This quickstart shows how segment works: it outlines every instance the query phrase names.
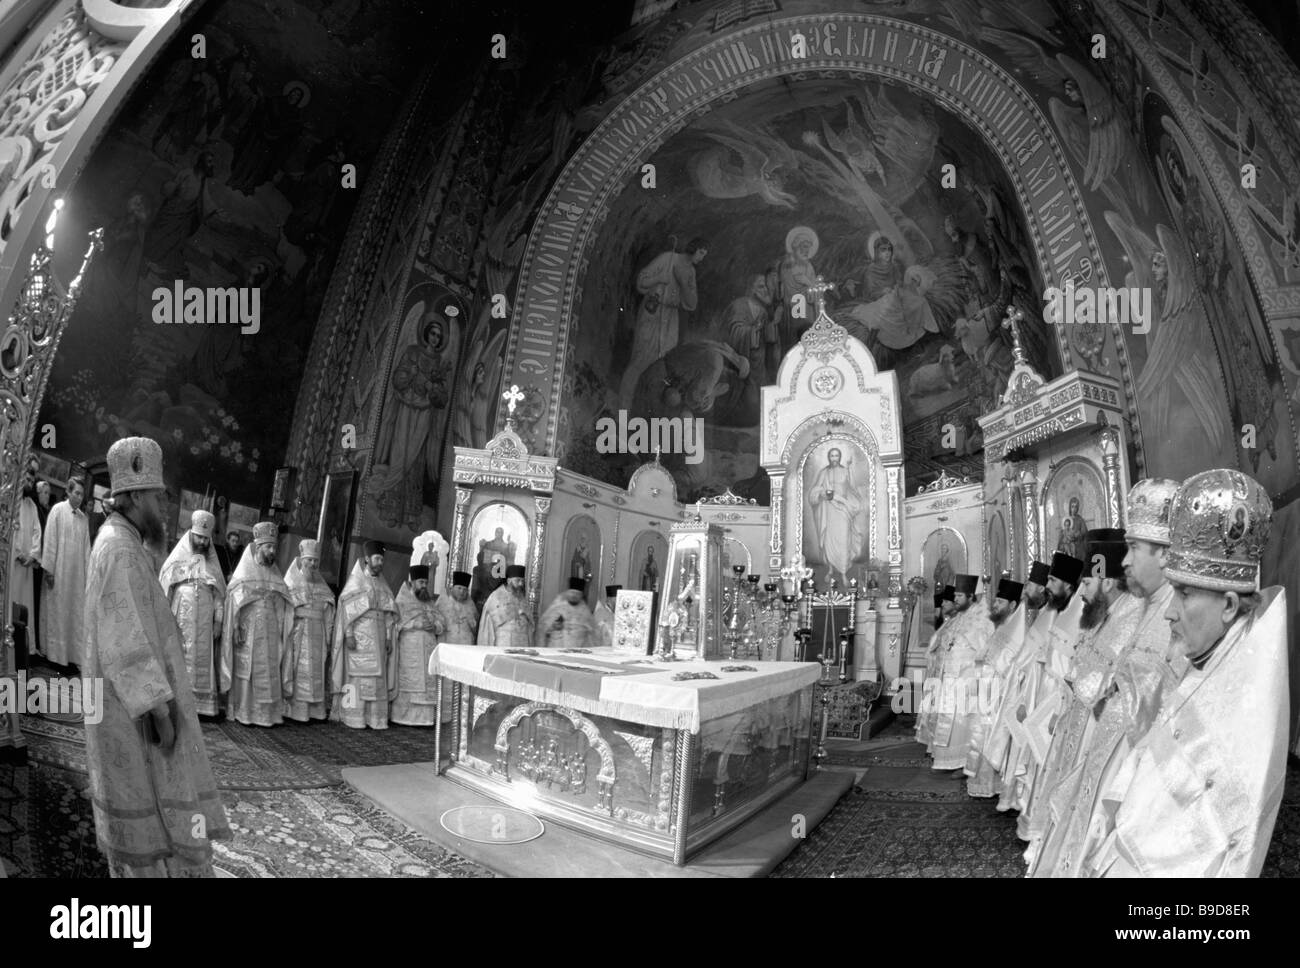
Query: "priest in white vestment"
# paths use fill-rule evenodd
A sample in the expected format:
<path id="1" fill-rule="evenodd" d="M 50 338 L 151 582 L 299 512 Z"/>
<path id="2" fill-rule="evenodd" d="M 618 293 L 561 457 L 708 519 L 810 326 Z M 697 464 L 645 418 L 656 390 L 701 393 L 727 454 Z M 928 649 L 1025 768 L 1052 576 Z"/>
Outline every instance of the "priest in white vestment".
<path id="1" fill-rule="evenodd" d="M 1014 725 L 1007 721 L 1012 734 L 1011 762 L 1004 774 L 1015 778 L 1010 798 L 1010 808 L 1018 810 L 1017 836 L 1024 841 L 1031 840 L 1030 808 L 1036 787 L 1050 749 L 1052 731 L 1061 705 L 1062 681 L 1078 632 L 1083 610 L 1083 598 L 1075 593 L 1085 566 L 1081 560 L 1061 552 L 1054 552 L 1047 588 L 1048 599 L 1040 618 L 1047 614 L 1050 620 L 1039 635 L 1037 621 L 1032 636 L 1027 637 L 1028 666 L 1018 703 L 1012 708 Z"/>
<path id="2" fill-rule="evenodd" d="M 599 648 L 601 642 L 594 618 L 584 599 L 585 578 L 570 578 L 568 589 L 557 596 L 542 614 L 538 629 L 538 647 L 581 649 Z"/>
<path id="3" fill-rule="evenodd" d="M 1084 559 L 1089 569 L 1079 583 L 1079 599 L 1084 603 L 1079 618 L 1079 633 L 1072 642 L 1057 634 L 1048 653 L 1047 672 L 1056 693 L 1056 712 L 1049 728 L 1053 736 L 1026 810 L 1030 846 L 1023 856 L 1034 873 L 1037 855 L 1052 822 L 1054 798 L 1062 799 L 1061 779 L 1072 771 L 1095 723 L 1091 711 L 1113 683 L 1115 656 L 1114 643 L 1125 642 L 1134 634 L 1141 611 L 1141 600 L 1130 594 L 1122 566 L 1128 549 L 1122 529 L 1101 527 L 1084 533 Z"/>
<path id="4" fill-rule="evenodd" d="M 86 757 L 97 836 L 113 877 L 212 876 L 212 841 L 232 836 L 206 753 L 178 629 L 143 543 L 164 541 L 162 452 L 156 441 L 134 437 L 117 441 L 106 455 L 115 508 L 97 533 L 88 570 L 84 624 L 86 637 L 85 676 L 104 679 L 102 717 L 86 717 Z"/>
<path id="5" fill-rule="evenodd" d="M 430 566 L 426 565 L 411 565 L 408 570 L 408 579 L 399 589 L 396 599 L 399 615 L 396 652 L 396 687 L 393 693 L 389 718 L 392 723 L 413 726 L 431 726 L 437 723 L 437 677 L 428 673 L 429 659 L 445 629 L 429 589 Z"/>
<path id="6" fill-rule="evenodd" d="M 1130 490 L 1127 503 L 1126 553 L 1122 564 L 1129 591 L 1142 602 L 1134 634 L 1126 641 L 1120 641 L 1121 630 L 1107 628 L 1111 646 L 1116 652 L 1112 685 L 1093 706 L 1094 728 L 1077 758 L 1075 769 L 1060 780 L 1052 799 L 1049 829 L 1038 855 L 1035 876 L 1085 877 L 1084 857 L 1107 832 L 1101 815 L 1093 820 L 1098 791 L 1104 788 L 1129 746 L 1130 739 L 1142 736 L 1151 725 L 1163 693 L 1176 686 L 1187 666 L 1181 657 L 1170 663 L 1171 632 L 1165 617 L 1173 592 L 1163 575 L 1169 541 L 1168 514 L 1179 483 L 1169 479 L 1142 480 Z"/>
<path id="7" fill-rule="evenodd" d="M 1085 560 L 1092 563 L 1093 572 L 1082 579 L 1079 593 L 1084 602 L 1081 629 L 1066 673 L 1062 678 L 1061 705 L 1043 775 L 1030 808 L 1031 841 L 1026 856 L 1030 863 L 1029 876 L 1037 876 L 1045 856 L 1049 870 L 1055 863 L 1078 786 L 1078 766 L 1095 737 L 1099 705 L 1112 688 L 1118 658 L 1135 634 L 1143 612 L 1143 599 L 1130 592 L 1123 564 L 1128 550 L 1123 529 L 1092 529 L 1085 533 Z"/>
<path id="8" fill-rule="evenodd" d="M 285 716 L 299 722 L 327 719 L 328 690 L 326 670 L 330 641 L 333 633 L 336 604 L 335 596 L 319 573 L 319 543 L 313 539 L 304 539 L 299 542 L 298 555 L 290 564 L 284 577 L 293 605 L 293 624 L 286 648 L 283 689 L 285 698 Z"/>
<path id="9" fill-rule="evenodd" d="M 615 612 L 617 594 L 623 586 L 617 585 L 610 585 L 605 587 L 605 598 L 598 603 L 593 613 L 593 617 L 597 630 L 600 647 L 605 648 L 612 648 L 614 640 Z"/>
<path id="10" fill-rule="evenodd" d="M 440 595 L 435 604 L 435 609 L 444 626 L 444 631 L 439 641 L 450 643 L 476 645 L 479 618 L 477 609 L 470 598 L 469 592 L 472 576 L 470 572 L 454 571 L 452 578 L 452 583 L 449 593 Z"/>
<path id="11" fill-rule="evenodd" d="M 524 587 L 526 570 L 523 565 L 508 565 L 506 569 L 506 581 L 491 594 L 484 604 L 478 631 L 478 645 L 525 649 L 534 647 L 534 625 L 531 610 Z"/>
<path id="12" fill-rule="evenodd" d="M 223 688 L 229 688 L 227 717 L 246 725 L 273 726 L 283 722 L 285 703 L 284 686 L 287 650 L 293 628 L 295 607 L 287 585 L 275 566 L 278 527 L 274 522 L 260 522 L 254 526 L 254 543 L 246 547 L 229 583 L 223 636 L 222 665 Z"/>
<path id="13" fill-rule="evenodd" d="M 226 585 L 212 541 L 216 517 L 202 509 L 193 511 L 191 526 L 179 539 L 160 571 L 159 579 L 181 632 L 182 643 L 199 715 L 215 717 L 219 715 L 219 693 L 225 691 L 220 682 L 218 665 L 226 590 Z"/>
<path id="14" fill-rule="evenodd" d="M 1101 795 L 1102 808 L 1113 817 L 1111 832 L 1086 859 L 1090 871 L 1104 877 L 1256 877 L 1263 867 L 1284 791 L 1289 723 L 1285 591 L 1277 585 L 1259 592 L 1259 563 L 1272 526 L 1273 507 L 1265 491 L 1255 480 L 1236 470 L 1220 469 L 1195 474 L 1180 487 L 1170 511 L 1170 544 L 1164 575 L 1174 589 L 1167 616 L 1191 666 L 1179 685 L 1164 695 L 1155 723 L 1132 748 Z"/>
<path id="15" fill-rule="evenodd" d="M 971 740 L 966 759 L 967 792 L 971 797 L 988 798 L 997 795 L 998 773 L 992 760 L 986 756 L 986 741 L 993 728 L 1013 662 L 1023 642 L 1025 633 L 1026 607 L 1019 602 L 1024 589 L 1021 583 L 1005 578 L 1000 581 L 989 613 L 996 629 L 986 642 L 983 654 L 978 657 L 973 673 L 977 679 L 977 706 L 972 721 Z"/>
<path id="16" fill-rule="evenodd" d="M 957 775 L 963 775 L 978 708 L 978 683 L 975 666 L 994 627 L 989 612 L 988 595 L 975 599 L 978 576 L 958 574 L 956 582 L 957 595 L 966 597 L 973 602 L 953 633 L 942 661 L 940 676 L 941 685 L 933 737 L 933 769 L 952 771 Z"/>
<path id="17" fill-rule="evenodd" d="M 82 507 L 85 486 L 80 478 L 72 477 L 66 482 L 67 498 L 52 507 L 46 522 L 41 555 L 45 586 L 42 612 L 41 651 L 49 661 L 61 665 L 81 665 L 83 661 L 85 584 L 90 553 L 89 521 Z"/>
<path id="18" fill-rule="evenodd" d="M 352 728 L 388 729 L 390 705 L 389 697 L 397 687 L 397 667 L 394 654 L 399 616 L 395 597 L 383 577 L 385 547 L 379 541 L 367 541 L 363 547 L 363 554 L 356 563 L 339 598 L 330 662 L 332 706 L 330 717 Z"/>
<path id="19" fill-rule="evenodd" d="M 938 717 L 938 707 L 942 682 L 941 676 L 942 664 L 952 637 L 957 627 L 956 623 L 972 602 L 966 596 L 962 596 L 963 605 L 958 607 L 955 585 L 945 585 L 940 596 L 941 623 L 930 639 L 927 650 L 927 666 L 921 686 L 916 718 L 917 741 L 925 745 L 927 754 L 932 754 L 934 728 Z"/>

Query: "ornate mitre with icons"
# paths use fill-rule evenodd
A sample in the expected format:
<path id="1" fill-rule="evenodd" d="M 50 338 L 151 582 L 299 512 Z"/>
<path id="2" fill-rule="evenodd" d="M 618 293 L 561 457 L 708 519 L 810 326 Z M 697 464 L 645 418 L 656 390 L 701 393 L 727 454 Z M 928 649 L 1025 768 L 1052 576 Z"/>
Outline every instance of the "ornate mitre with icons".
<path id="1" fill-rule="evenodd" d="M 1273 505 L 1262 487 L 1250 477 L 1236 470 L 1216 469 L 1196 474 L 1184 483 L 1175 496 L 1170 513 L 1170 548 L 1165 571 L 1166 578 L 1175 583 L 1224 592 L 1250 593 L 1259 590 L 1259 563 L 1271 529 Z"/>
<path id="2" fill-rule="evenodd" d="M 106 457 L 110 478 L 112 496 L 131 491 L 164 488 L 162 448 L 154 440 L 143 437 L 129 437 L 118 440 L 110 448 Z"/>
<path id="3" fill-rule="evenodd" d="M 1180 485 L 1176 480 L 1157 478 L 1141 480 L 1132 487 L 1127 497 L 1126 537 L 1143 540 L 1162 545 L 1170 545 L 1169 516 L 1173 501 Z"/>

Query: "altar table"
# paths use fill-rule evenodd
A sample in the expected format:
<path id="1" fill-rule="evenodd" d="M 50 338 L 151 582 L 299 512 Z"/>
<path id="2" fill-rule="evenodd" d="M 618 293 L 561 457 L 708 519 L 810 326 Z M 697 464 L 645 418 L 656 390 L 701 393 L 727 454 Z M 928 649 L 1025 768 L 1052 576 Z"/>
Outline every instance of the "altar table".
<path id="1" fill-rule="evenodd" d="M 814 687 L 822 669 L 817 663 L 712 661 L 663 662 L 606 649 L 572 652 L 554 649 L 514 650 L 442 643 L 430 655 L 429 673 L 439 676 L 438 701 L 453 704 L 452 762 L 444 775 L 458 783 L 590 835 L 683 864 L 688 857 L 807 779 Z M 707 673 L 717 678 L 674 679 L 683 673 Z"/>

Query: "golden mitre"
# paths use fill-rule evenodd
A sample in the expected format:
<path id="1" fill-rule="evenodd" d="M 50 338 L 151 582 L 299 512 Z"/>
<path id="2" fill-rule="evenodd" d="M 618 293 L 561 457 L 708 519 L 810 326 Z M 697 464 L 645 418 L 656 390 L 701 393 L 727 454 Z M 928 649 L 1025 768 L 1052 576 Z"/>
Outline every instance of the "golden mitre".
<path id="1" fill-rule="evenodd" d="M 1127 498 L 1126 537 L 1138 539 L 1162 545 L 1170 545 L 1169 515 L 1173 500 L 1180 485 L 1176 480 L 1158 478 L 1141 480 L 1130 489 Z"/>
<path id="2" fill-rule="evenodd" d="M 163 473 L 163 457 L 161 448 L 155 440 L 143 437 L 128 437 L 116 441 L 108 451 L 107 460 L 112 496 L 132 491 L 164 488 Z"/>
<path id="3" fill-rule="evenodd" d="M 1170 550 L 1166 560 L 1165 577 L 1171 582 L 1214 591 L 1248 593 L 1259 590 L 1259 563 L 1271 529 L 1273 506 L 1263 488 L 1252 478 L 1236 470 L 1214 469 L 1191 476 L 1177 491 L 1170 512 Z"/>

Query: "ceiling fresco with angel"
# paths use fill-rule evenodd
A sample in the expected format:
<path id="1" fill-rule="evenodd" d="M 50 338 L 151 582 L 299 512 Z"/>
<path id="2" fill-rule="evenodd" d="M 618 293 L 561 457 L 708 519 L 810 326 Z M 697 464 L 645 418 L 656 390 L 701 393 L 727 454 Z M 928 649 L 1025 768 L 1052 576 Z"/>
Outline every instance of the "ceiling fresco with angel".
<path id="1" fill-rule="evenodd" d="M 978 416 L 996 407 L 1012 366 L 1011 335 L 1000 324 L 1012 303 L 1026 314 L 1021 336 L 1031 360 L 1049 378 L 1061 372 L 1053 334 L 1042 321 L 1041 280 L 1011 187 L 993 153 L 978 134 L 923 96 L 879 79 L 846 79 L 760 87 L 694 121 L 647 160 L 655 165 L 656 189 L 630 184 L 614 202 L 587 269 L 578 316 L 572 382 L 566 392 L 566 467 L 622 485 L 638 458 L 596 453 L 595 422 L 624 408 L 633 416 L 703 418 L 707 456 L 697 465 L 664 455 L 688 501 L 726 489 L 766 501 L 768 481 L 758 465 L 759 387 L 773 382 L 780 361 L 816 316 L 797 317 L 794 299 L 822 279 L 835 286 L 826 296 L 828 314 L 869 347 L 880 368 L 897 370 L 903 397 L 909 483 L 979 460 Z M 944 446 L 944 424 L 958 428 L 958 447 Z M 943 165 L 957 166 L 952 187 L 941 184 Z"/>

